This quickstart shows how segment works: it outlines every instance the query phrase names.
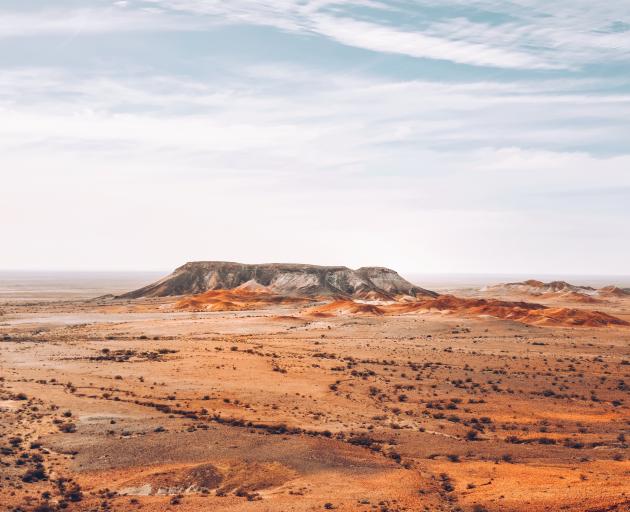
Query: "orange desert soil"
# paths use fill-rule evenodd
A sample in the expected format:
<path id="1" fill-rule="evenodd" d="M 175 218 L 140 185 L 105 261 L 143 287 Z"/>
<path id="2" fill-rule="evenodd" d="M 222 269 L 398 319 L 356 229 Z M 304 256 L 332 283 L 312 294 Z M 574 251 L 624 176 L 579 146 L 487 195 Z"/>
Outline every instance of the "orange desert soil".
<path id="1" fill-rule="evenodd" d="M 537 304 L 487 296 L 486 292 L 373 301 L 328 297 L 284 297 L 265 290 L 242 289 L 187 296 L 32 302 L 8 301 L 0 305 L 0 511 L 247 511 L 476 512 L 513 511 L 628 512 L 630 503 L 630 300 L 624 295 L 607 298 L 595 311 L 554 296 L 553 303 Z"/>

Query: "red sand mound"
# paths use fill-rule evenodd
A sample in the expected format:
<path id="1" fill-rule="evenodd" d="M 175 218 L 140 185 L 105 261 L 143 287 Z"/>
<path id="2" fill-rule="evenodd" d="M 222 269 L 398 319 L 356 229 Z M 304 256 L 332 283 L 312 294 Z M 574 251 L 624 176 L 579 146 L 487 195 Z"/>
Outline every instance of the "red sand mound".
<path id="1" fill-rule="evenodd" d="M 610 285 L 612 286 L 607 286 L 599 289 L 599 295 L 602 296 L 611 297 L 626 298 L 630 297 L 630 289 L 626 288 L 620 288 L 616 286 Z"/>
<path id="2" fill-rule="evenodd" d="M 602 312 L 586 310 L 566 308 L 548 308 L 529 312 L 524 318 L 520 319 L 521 322 L 537 325 L 576 326 L 595 327 L 602 327 L 614 325 L 629 326 L 628 322 Z"/>
<path id="3" fill-rule="evenodd" d="M 552 308 L 539 304 L 523 302 L 512 302 L 489 299 L 463 299 L 448 295 L 429 300 L 420 302 L 420 308 L 425 309 L 436 309 L 440 311 L 448 310 L 454 313 L 474 315 L 486 315 L 536 325 L 583 326 L 596 327 L 614 325 L 630 325 L 625 321 L 602 312 L 567 308 Z M 396 308 L 396 305 L 389 308 Z"/>
<path id="4" fill-rule="evenodd" d="M 343 315 L 349 314 L 354 315 L 373 315 L 380 316 L 384 314 L 383 307 L 370 304 L 359 303 L 349 300 L 345 300 L 337 300 L 330 303 L 315 307 L 310 309 L 307 313 L 313 316 L 321 317 Z"/>
<path id="5" fill-rule="evenodd" d="M 388 313 L 403 313 L 424 310 L 435 310 L 439 311 L 464 312 L 482 315 L 502 316 L 506 310 L 512 310 L 516 311 L 521 310 L 526 311 L 546 308 L 545 306 L 538 304 L 523 302 L 511 302 L 492 299 L 474 299 L 460 298 L 450 295 L 442 295 L 434 299 L 420 301 L 400 304 L 394 304 L 386 307 Z"/>
<path id="6" fill-rule="evenodd" d="M 183 298 L 175 304 L 175 309 L 179 310 L 200 311 L 233 311 L 259 309 L 273 305 L 294 304 L 308 302 L 308 300 L 300 298 L 280 296 L 261 291 L 246 289 L 235 289 L 233 290 L 214 290 L 206 292 L 202 294 Z"/>
<path id="7" fill-rule="evenodd" d="M 514 302 L 491 299 L 474 299 L 460 298 L 450 295 L 443 295 L 433 299 L 377 306 L 368 304 L 357 303 L 347 300 L 340 300 L 311 309 L 309 313 L 315 316 L 333 316 L 349 314 L 356 315 L 385 315 L 405 314 L 423 311 L 437 311 L 453 314 L 476 316 L 488 316 L 535 325 L 598 327 L 616 325 L 630 325 L 625 321 L 602 312 L 567 308 L 552 308 L 539 304 L 524 302 Z"/>

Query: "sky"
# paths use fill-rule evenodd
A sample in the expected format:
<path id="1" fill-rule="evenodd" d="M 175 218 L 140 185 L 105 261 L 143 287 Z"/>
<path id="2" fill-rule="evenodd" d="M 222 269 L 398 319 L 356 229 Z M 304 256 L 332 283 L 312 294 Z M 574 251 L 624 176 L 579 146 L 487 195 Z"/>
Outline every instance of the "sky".
<path id="1" fill-rule="evenodd" d="M 360 266 L 383 265 L 408 273 L 630 274 L 630 11 L 627 0 L 345 0 L 1 0 L 0 13 L 0 268 L 34 270 L 170 270 L 187 261 L 296 262 Z"/>

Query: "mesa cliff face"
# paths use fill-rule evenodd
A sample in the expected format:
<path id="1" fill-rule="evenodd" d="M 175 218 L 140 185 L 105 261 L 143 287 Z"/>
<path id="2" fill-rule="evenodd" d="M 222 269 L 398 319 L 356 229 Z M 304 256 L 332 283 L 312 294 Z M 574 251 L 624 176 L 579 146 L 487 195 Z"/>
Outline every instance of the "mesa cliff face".
<path id="1" fill-rule="evenodd" d="M 390 269 L 379 267 L 365 267 L 355 270 L 340 266 L 322 266 L 303 264 L 245 264 L 229 262 L 190 262 L 178 268 L 170 275 L 152 284 L 120 296 L 124 298 L 157 297 L 201 294 L 208 291 L 221 289 L 228 290 L 239 289 L 258 290 L 288 296 L 314 297 L 325 296 L 380 300 L 390 300 L 400 296 L 421 297 L 436 297 L 436 293 L 416 286 L 402 278 L 399 274 Z"/>

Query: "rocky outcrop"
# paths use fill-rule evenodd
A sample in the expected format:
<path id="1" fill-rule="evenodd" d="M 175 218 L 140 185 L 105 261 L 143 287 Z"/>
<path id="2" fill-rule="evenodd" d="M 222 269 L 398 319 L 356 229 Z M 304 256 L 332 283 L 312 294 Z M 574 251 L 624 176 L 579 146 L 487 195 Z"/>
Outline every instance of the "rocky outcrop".
<path id="1" fill-rule="evenodd" d="M 630 297 L 630 288 L 622 288 L 612 285 L 598 289 L 598 293 L 600 296 L 609 297 L 626 298 Z"/>
<path id="2" fill-rule="evenodd" d="M 402 296 L 415 297 L 436 297 L 436 293 L 416 286 L 404 279 L 395 271 L 381 267 L 365 267 L 355 270 L 340 266 L 322 266 L 303 264 L 245 264 L 229 262 L 190 262 L 178 268 L 170 275 L 152 284 L 121 296 L 123 298 L 157 297 L 201 294 L 211 290 L 225 290 L 242 289 L 263 291 L 285 296 L 316 297 L 331 297 L 373 300 L 393 300 Z"/>
<path id="3" fill-rule="evenodd" d="M 630 297 L 630 289 L 626 288 L 622 288 L 612 285 L 597 289 L 589 286 L 580 286 L 571 284 L 564 281 L 554 281 L 545 283 L 537 280 L 528 280 L 526 281 L 500 284 L 483 288 L 481 291 L 502 295 L 516 294 L 533 296 L 547 299 L 554 298 L 559 298 L 579 302 L 603 302 L 598 298 L 625 298 Z"/>
<path id="4" fill-rule="evenodd" d="M 487 287 L 485 291 L 512 292 L 524 293 L 531 295 L 539 295 L 555 293 L 567 293 L 571 292 L 588 294 L 596 291 L 593 287 L 579 286 L 573 285 L 564 281 L 553 281 L 547 283 L 532 279 L 527 281 L 507 283 Z"/>

